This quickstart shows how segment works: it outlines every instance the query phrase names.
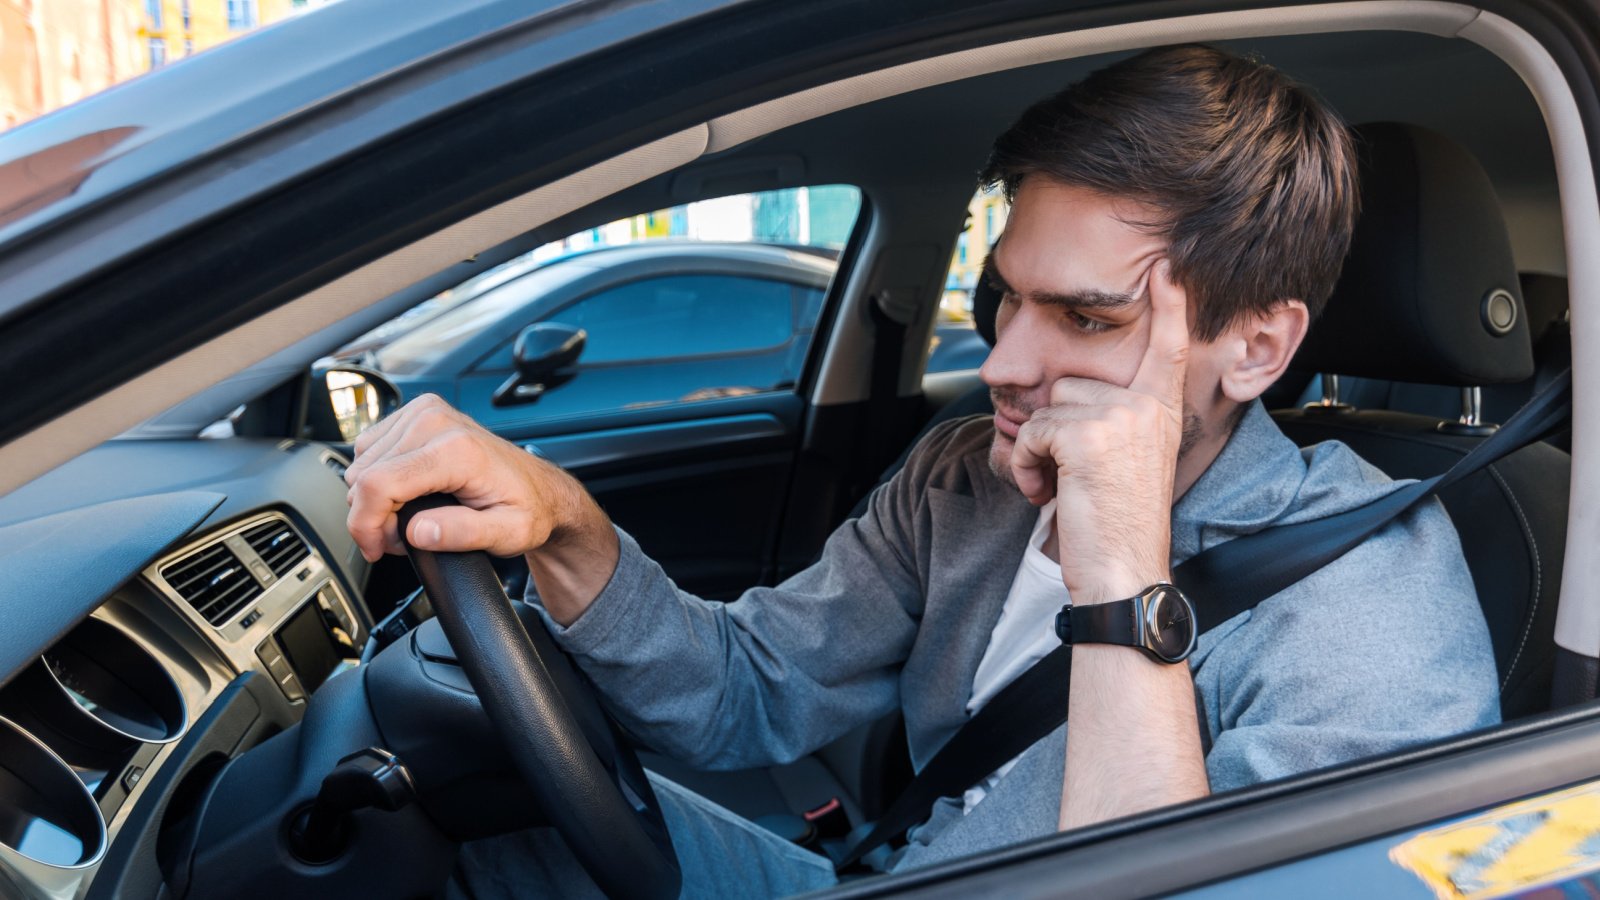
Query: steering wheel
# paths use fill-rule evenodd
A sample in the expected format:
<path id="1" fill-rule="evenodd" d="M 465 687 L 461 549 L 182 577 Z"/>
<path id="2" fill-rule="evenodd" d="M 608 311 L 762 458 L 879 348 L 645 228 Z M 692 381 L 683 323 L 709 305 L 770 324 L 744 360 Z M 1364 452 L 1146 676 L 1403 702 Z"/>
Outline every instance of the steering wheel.
<path id="1" fill-rule="evenodd" d="M 410 521 L 418 512 L 457 504 L 453 496 L 434 494 L 405 503 L 398 515 L 401 539 L 447 637 L 488 718 L 503 741 L 516 768 L 575 857 L 605 894 L 614 898 L 669 898 L 678 896 L 681 875 L 657 800 L 633 751 L 602 710 L 594 696 L 542 628 L 526 629 L 505 593 L 486 552 L 442 553 L 413 548 L 405 538 Z"/>

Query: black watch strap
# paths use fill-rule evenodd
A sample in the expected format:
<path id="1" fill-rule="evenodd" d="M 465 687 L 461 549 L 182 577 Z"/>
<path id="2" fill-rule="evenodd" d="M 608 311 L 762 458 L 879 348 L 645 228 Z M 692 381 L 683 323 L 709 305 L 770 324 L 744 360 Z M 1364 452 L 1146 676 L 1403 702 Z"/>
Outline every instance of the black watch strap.
<path id="1" fill-rule="evenodd" d="M 1063 607 L 1056 620 L 1057 635 L 1064 645 L 1105 644 L 1136 647 L 1159 662 L 1171 664 L 1185 660 L 1195 648 L 1197 636 L 1194 607 L 1178 588 L 1166 582 L 1158 582 L 1131 598 L 1101 604 Z"/>
<path id="2" fill-rule="evenodd" d="M 1107 603 L 1069 606 L 1063 608 L 1057 619 L 1057 633 L 1063 644 L 1111 644 L 1127 646 L 1142 646 L 1138 617 L 1140 605 L 1136 597 Z"/>

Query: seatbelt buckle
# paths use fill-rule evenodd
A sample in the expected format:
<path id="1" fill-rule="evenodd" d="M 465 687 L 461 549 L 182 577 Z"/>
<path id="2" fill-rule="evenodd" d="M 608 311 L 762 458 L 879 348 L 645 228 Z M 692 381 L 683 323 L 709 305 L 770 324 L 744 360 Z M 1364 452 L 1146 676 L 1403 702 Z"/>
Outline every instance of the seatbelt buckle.
<path id="1" fill-rule="evenodd" d="M 825 803 L 802 814 L 803 818 L 815 828 L 819 836 L 824 839 L 841 838 L 851 831 L 851 824 L 842 803 L 838 797 L 834 797 Z"/>

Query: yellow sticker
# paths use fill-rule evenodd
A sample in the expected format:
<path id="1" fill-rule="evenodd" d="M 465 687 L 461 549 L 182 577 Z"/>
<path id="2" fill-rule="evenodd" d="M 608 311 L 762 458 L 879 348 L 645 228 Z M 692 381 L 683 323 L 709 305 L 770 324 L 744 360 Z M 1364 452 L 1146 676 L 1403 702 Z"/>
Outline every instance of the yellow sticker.
<path id="1" fill-rule="evenodd" d="M 1593 783 L 1509 805 L 1420 834 L 1395 847 L 1389 855 L 1393 861 L 1416 875 L 1443 900 L 1487 900 L 1600 870 L 1600 783 Z"/>

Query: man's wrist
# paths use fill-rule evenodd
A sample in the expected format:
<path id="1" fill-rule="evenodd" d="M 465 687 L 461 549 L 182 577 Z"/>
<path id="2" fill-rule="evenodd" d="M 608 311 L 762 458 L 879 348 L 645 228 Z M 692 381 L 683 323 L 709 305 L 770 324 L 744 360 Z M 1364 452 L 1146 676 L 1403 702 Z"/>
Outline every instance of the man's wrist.
<path id="1" fill-rule="evenodd" d="M 1118 601 L 1130 598 L 1158 583 L 1170 582 L 1170 572 L 1151 573 L 1109 573 L 1075 589 L 1068 587 L 1073 605 L 1093 605 Z"/>

